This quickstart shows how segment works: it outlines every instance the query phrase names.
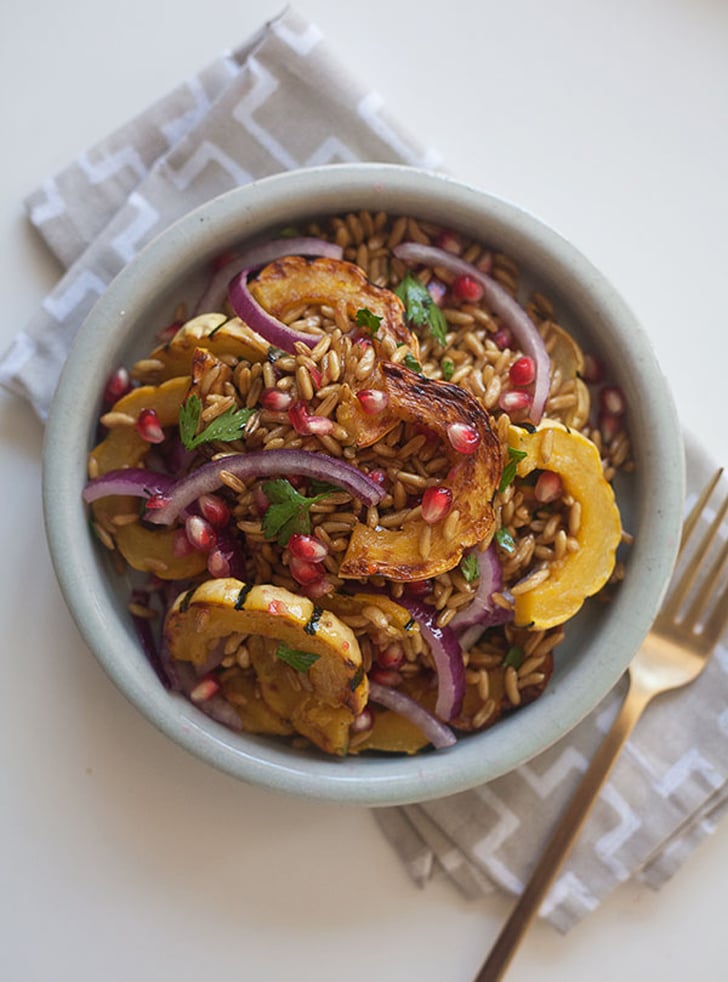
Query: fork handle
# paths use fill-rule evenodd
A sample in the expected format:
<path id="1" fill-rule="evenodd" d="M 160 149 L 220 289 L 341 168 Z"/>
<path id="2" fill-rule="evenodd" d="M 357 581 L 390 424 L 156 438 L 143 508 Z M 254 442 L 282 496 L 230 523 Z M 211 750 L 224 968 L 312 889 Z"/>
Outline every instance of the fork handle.
<path id="1" fill-rule="evenodd" d="M 653 694 L 640 687 L 630 678 L 628 691 L 619 712 L 576 789 L 565 812 L 561 817 L 526 885 L 474 982 L 497 982 L 502 978 L 510 963 L 520 942 L 536 914 L 546 894 L 567 856 L 595 802 L 599 791 L 609 774 L 621 749 Z"/>

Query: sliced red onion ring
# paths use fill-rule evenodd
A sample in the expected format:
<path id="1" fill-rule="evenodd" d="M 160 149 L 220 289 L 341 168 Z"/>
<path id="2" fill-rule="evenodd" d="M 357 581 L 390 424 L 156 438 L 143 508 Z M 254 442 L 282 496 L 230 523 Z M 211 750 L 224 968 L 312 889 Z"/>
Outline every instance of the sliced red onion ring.
<path id="1" fill-rule="evenodd" d="M 242 320 L 254 331 L 275 347 L 294 355 L 296 343 L 301 342 L 312 348 L 321 339 L 317 336 L 293 330 L 284 323 L 271 315 L 259 304 L 250 291 L 248 285 L 248 277 L 252 270 L 248 268 L 243 270 L 230 281 L 228 289 L 228 296 L 232 307 L 237 316 Z"/>
<path id="2" fill-rule="evenodd" d="M 507 623 L 513 619 L 513 611 L 499 606 L 492 601 L 492 593 L 501 591 L 503 584 L 502 571 L 495 546 L 491 544 L 485 552 L 476 552 L 480 576 L 477 589 L 470 604 L 460 610 L 450 622 L 449 626 L 459 637 L 461 648 L 467 651 L 486 628 Z"/>
<path id="3" fill-rule="evenodd" d="M 175 479 L 166 475 L 139 468 L 123 468 L 109 471 L 102 475 L 89 481 L 84 488 L 82 494 L 83 499 L 87 504 L 101 498 L 114 495 L 124 495 L 147 498 L 166 495 L 175 483 Z"/>
<path id="4" fill-rule="evenodd" d="M 183 510 L 203 494 L 213 492 L 223 484 L 220 476 L 222 472 L 228 472 L 241 479 L 295 475 L 321 480 L 337 485 L 368 506 L 377 504 L 386 493 L 380 485 L 351 465 L 328 455 L 311 451 L 282 449 L 230 455 L 208 462 L 167 488 L 163 495 L 166 500 L 153 510 L 148 510 L 144 517 L 154 524 L 171 525 Z"/>
<path id="5" fill-rule="evenodd" d="M 395 689 L 370 681 L 369 686 L 369 693 L 372 700 L 408 719 L 422 730 L 436 749 L 442 749 L 456 744 L 456 739 L 450 728 L 443 724 L 413 699 L 405 694 Z"/>
<path id="6" fill-rule="evenodd" d="M 482 286 L 486 302 L 512 332 L 521 350 L 533 359 L 536 371 L 533 390 L 531 420 L 535 424 L 540 423 L 550 386 L 550 359 L 538 329 L 525 311 L 497 281 L 473 265 L 442 249 L 413 242 L 404 242 L 393 249 L 394 256 L 406 262 L 422 263 L 431 267 L 439 266 L 459 275 L 469 275 Z"/>
<path id="7" fill-rule="evenodd" d="M 457 636 L 450 626 L 440 627 L 436 624 L 438 612 L 433 608 L 412 598 L 402 597 L 395 602 L 406 608 L 419 625 L 422 635 L 429 647 L 436 667 L 438 680 L 438 693 L 435 711 L 440 719 L 450 720 L 460 712 L 465 692 L 465 669 L 460 645 Z"/>
<path id="8" fill-rule="evenodd" d="M 216 312 L 220 311 L 227 295 L 228 285 L 233 277 L 243 270 L 257 269 L 277 259 L 287 255 L 322 256 L 335 259 L 342 259 L 343 249 L 336 244 L 312 237 L 292 237 L 271 240 L 249 248 L 237 253 L 232 253 L 228 261 L 215 273 L 198 302 L 195 309 L 196 314 Z"/>

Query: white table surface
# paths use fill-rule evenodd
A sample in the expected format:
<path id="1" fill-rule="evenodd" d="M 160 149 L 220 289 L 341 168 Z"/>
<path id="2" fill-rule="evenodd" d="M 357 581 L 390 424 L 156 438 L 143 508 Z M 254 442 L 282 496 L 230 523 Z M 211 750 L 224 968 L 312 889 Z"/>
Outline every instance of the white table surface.
<path id="1" fill-rule="evenodd" d="M 420 892 L 410 883 L 366 811 L 288 800 L 237 782 L 190 757 L 146 723 L 109 682 L 80 639 L 60 596 L 46 552 L 40 506 L 41 427 L 23 403 L 3 391 L 0 401 L 4 565 L 0 593 L 3 707 L 0 717 L 0 978 L 9 982 L 195 980 L 470 980 L 498 930 L 508 906 L 497 899 L 468 905 L 442 882 Z M 452 173 L 530 209 L 570 238 L 611 278 L 645 325 L 674 389 L 682 420 L 728 465 L 725 400 L 728 357 L 728 6 L 718 0 L 572 0 L 488 2 L 302 0 L 298 6 L 416 135 L 438 148 Z M 114 4 L 77 0 L 5 1 L 0 12 L 0 221 L 3 233 L 1 348 L 30 317 L 59 272 L 24 220 L 21 199 L 47 175 L 228 46 L 234 46 L 281 8 L 278 1 L 127 0 Z M 725 978 L 725 871 L 728 867 L 728 826 L 722 826 L 659 894 L 628 882 L 566 938 L 539 923 L 527 938 L 508 977 L 517 980 L 638 980 L 648 971 L 662 981 Z"/>

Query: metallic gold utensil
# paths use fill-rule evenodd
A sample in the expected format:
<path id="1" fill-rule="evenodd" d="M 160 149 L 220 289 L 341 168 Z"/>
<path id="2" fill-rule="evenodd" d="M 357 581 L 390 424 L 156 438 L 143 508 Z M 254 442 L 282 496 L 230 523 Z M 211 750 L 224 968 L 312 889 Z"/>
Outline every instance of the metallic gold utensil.
<path id="1" fill-rule="evenodd" d="M 722 474 L 721 468 L 704 489 L 685 521 L 675 573 L 664 603 L 651 630 L 628 668 L 629 686 L 622 707 L 584 775 L 477 977 L 474 982 L 496 982 L 503 977 L 520 943 L 578 835 L 623 746 L 649 702 L 656 696 L 694 681 L 704 668 L 728 621 L 728 586 L 720 587 L 719 580 L 728 560 L 728 540 L 720 542 L 728 508 L 728 495 L 717 505 L 707 531 L 693 547 L 691 537 L 702 515 L 712 513 L 711 501 Z"/>

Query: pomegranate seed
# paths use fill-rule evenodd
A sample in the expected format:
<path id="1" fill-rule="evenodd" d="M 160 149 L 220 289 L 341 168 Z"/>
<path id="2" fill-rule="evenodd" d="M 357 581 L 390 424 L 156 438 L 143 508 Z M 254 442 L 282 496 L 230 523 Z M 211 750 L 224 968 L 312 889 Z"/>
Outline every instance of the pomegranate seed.
<path id="1" fill-rule="evenodd" d="M 172 539 L 172 552 L 175 557 L 180 558 L 184 557 L 195 551 L 194 547 L 188 538 L 185 529 L 179 528 L 174 531 Z"/>
<path id="2" fill-rule="evenodd" d="M 599 399 L 601 407 L 605 412 L 616 416 L 620 416 L 624 414 L 626 410 L 626 402 L 622 390 L 616 386 L 604 386 L 599 393 Z"/>
<path id="3" fill-rule="evenodd" d="M 452 493 L 449 488 L 440 485 L 427 488 L 422 497 L 422 516 L 424 521 L 429 524 L 434 524 L 443 519 L 450 511 L 452 507 L 453 499 Z"/>
<path id="4" fill-rule="evenodd" d="M 165 436 L 156 410 L 151 409 L 142 409 L 137 419 L 135 426 L 138 433 L 145 441 L 154 444 L 158 444 L 164 442 Z"/>
<path id="5" fill-rule="evenodd" d="M 432 591 L 432 579 L 423 579 L 425 580 L 411 581 L 406 584 L 405 589 L 406 594 L 413 597 L 423 597 Z"/>
<path id="6" fill-rule="evenodd" d="M 383 669 L 375 667 L 370 671 L 369 676 L 372 681 L 385 686 L 394 687 L 401 683 L 402 677 L 398 671 Z"/>
<path id="7" fill-rule="evenodd" d="M 364 733 L 369 731 L 373 728 L 374 722 L 374 715 L 371 709 L 365 707 L 354 719 L 350 726 L 350 733 Z"/>
<path id="8" fill-rule="evenodd" d="M 217 529 L 221 529 L 228 525 L 231 515 L 228 505 L 219 496 L 212 494 L 202 494 L 198 500 L 198 504 L 203 517 L 208 521 L 213 528 Z"/>
<path id="9" fill-rule="evenodd" d="M 452 287 L 453 293 L 457 299 L 463 302 L 475 303 L 481 300 L 483 296 L 484 290 L 481 284 L 473 277 L 466 274 L 458 276 L 453 282 Z"/>
<path id="10" fill-rule="evenodd" d="M 295 431 L 301 435 L 327 435 L 332 432 L 334 424 L 329 418 L 321 416 L 310 415 L 306 403 L 299 401 L 293 404 L 288 410 L 288 418 Z"/>
<path id="11" fill-rule="evenodd" d="M 231 576 L 232 572 L 232 568 L 229 554 L 216 546 L 208 553 L 207 569 L 211 576 L 215 578 L 226 578 Z"/>
<path id="12" fill-rule="evenodd" d="M 531 396 L 525 391 L 517 390 L 519 391 L 506 391 L 500 395 L 498 403 L 500 408 L 505 412 L 509 413 L 519 411 L 527 408 L 531 402 Z"/>
<path id="13" fill-rule="evenodd" d="M 509 370 L 509 378 L 512 384 L 516 386 L 526 386 L 530 384 L 534 381 L 536 372 L 534 360 L 528 356 L 521 356 L 511 366 Z"/>
<path id="14" fill-rule="evenodd" d="M 357 397 L 365 414 L 370 415 L 375 415 L 387 408 L 389 401 L 389 397 L 387 393 L 381 390 L 372 389 L 357 391 Z"/>
<path id="15" fill-rule="evenodd" d="M 493 336 L 493 341 L 500 350 L 504 350 L 513 346 L 513 337 L 511 331 L 505 327 L 500 327 Z"/>
<path id="16" fill-rule="evenodd" d="M 388 670 L 396 670 L 400 668 L 405 659 L 405 655 L 403 647 L 399 642 L 394 642 L 379 650 L 376 656 L 376 662 L 380 668 Z"/>
<path id="17" fill-rule="evenodd" d="M 261 405 L 266 409 L 275 412 L 286 412 L 293 403 L 293 398 L 289 393 L 279 389 L 273 388 L 267 388 L 261 393 L 260 400 Z"/>
<path id="18" fill-rule="evenodd" d="M 584 355 L 584 364 L 582 373 L 582 377 L 584 381 L 590 384 L 599 384 L 603 379 L 605 373 L 603 363 L 595 356 L 588 353 Z"/>
<path id="19" fill-rule="evenodd" d="M 200 703 L 206 701 L 219 692 L 220 686 L 218 682 L 212 677 L 206 677 L 201 680 L 191 691 L 189 695 L 190 700 L 195 703 Z"/>
<path id="20" fill-rule="evenodd" d="M 289 538 L 288 547 L 290 554 L 300 559 L 315 563 L 321 562 L 328 553 L 328 549 L 325 543 L 311 535 L 295 533 Z"/>
<path id="21" fill-rule="evenodd" d="M 166 507 L 169 503 L 170 499 L 166 496 L 161 494 L 154 494 L 149 497 L 145 503 L 146 510 L 157 510 Z"/>
<path id="22" fill-rule="evenodd" d="M 553 471 L 543 470 L 539 475 L 534 488 L 534 495 L 537 501 L 541 503 L 547 503 L 555 501 L 562 495 L 563 489 L 562 481 L 559 475 Z"/>
<path id="23" fill-rule="evenodd" d="M 484 273 L 488 274 L 492 271 L 493 261 L 493 256 L 491 252 L 485 251 L 475 264 L 477 269 Z"/>
<path id="24" fill-rule="evenodd" d="M 609 445 L 622 430 L 622 421 L 621 417 L 609 412 L 602 411 L 599 415 L 599 428 L 604 445 Z"/>
<path id="25" fill-rule="evenodd" d="M 113 372 L 106 381 L 103 394 L 103 400 L 107 405 L 111 405 L 128 393 L 132 387 L 131 380 L 128 372 L 125 367 L 120 367 Z"/>
<path id="26" fill-rule="evenodd" d="M 301 584 L 306 585 L 311 584 L 323 578 L 323 571 L 321 565 L 292 555 L 289 559 L 289 570 L 294 580 Z"/>
<path id="27" fill-rule="evenodd" d="M 309 367 L 308 369 L 309 375 L 311 378 L 315 390 L 321 388 L 323 378 L 322 373 L 318 368 L 314 367 Z"/>
<path id="28" fill-rule="evenodd" d="M 311 583 L 302 585 L 303 592 L 309 599 L 316 600 L 334 591 L 334 585 L 327 577 L 324 577 Z"/>
<path id="29" fill-rule="evenodd" d="M 439 248 L 458 256 L 462 251 L 462 243 L 458 234 L 451 230 L 443 230 L 435 237 L 435 245 Z"/>
<path id="30" fill-rule="evenodd" d="M 441 305 L 447 292 L 447 285 L 440 280 L 434 277 L 432 277 L 427 285 L 427 288 L 435 304 L 439 306 Z"/>
<path id="31" fill-rule="evenodd" d="M 372 469 L 367 476 L 381 486 L 384 487 L 388 484 L 388 473 L 381 469 Z"/>
<path id="32" fill-rule="evenodd" d="M 185 522 L 185 530 L 187 537 L 195 550 L 203 552 L 208 552 L 213 548 L 216 543 L 216 538 L 215 531 L 207 520 L 197 515 L 190 515 Z"/>
<path id="33" fill-rule="evenodd" d="M 472 454 L 477 450 L 481 442 L 481 437 L 477 430 L 468 424 L 459 422 L 455 422 L 448 425 L 447 430 L 448 437 L 451 444 L 456 451 L 463 454 Z"/>

